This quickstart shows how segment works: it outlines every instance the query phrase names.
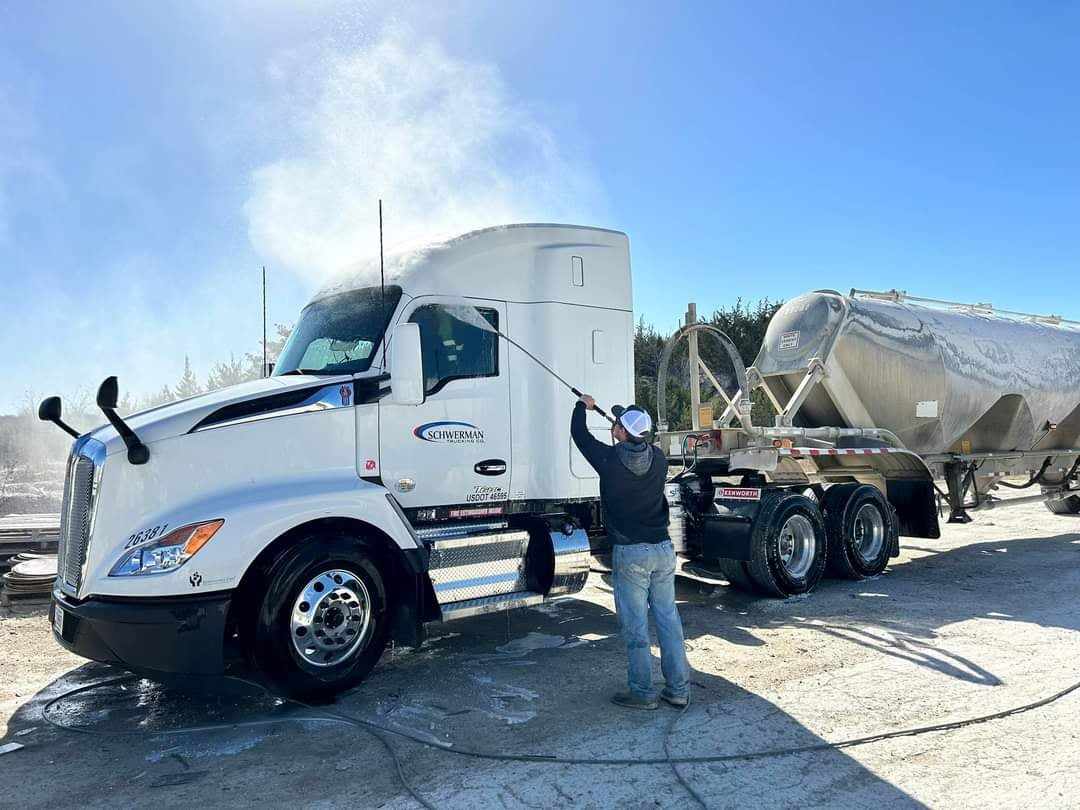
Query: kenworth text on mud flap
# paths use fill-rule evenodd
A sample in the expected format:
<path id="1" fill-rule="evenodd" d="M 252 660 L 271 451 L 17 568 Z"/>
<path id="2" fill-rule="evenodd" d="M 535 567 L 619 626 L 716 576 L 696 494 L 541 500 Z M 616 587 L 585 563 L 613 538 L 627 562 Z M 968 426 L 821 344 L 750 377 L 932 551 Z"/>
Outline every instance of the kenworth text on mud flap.
<path id="1" fill-rule="evenodd" d="M 522 225 L 486 229 L 388 259 L 385 286 L 368 267 L 321 291 L 303 311 L 272 376 L 125 417 L 116 414 L 117 380 L 105 380 L 97 400 L 110 424 L 77 437 L 69 460 L 62 517 L 59 569 L 51 613 L 56 638 L 70 651 L 156 677 L 253 672 L 294 695 L 332 694 L 360 682 L 392 639 L 417 645 L 428 621 L 448 621 L 574 594 L 584 586 L 593 555 L 607 551 L 596 476 L 569 439 L 571 400 L 551 368 L 606 404 L 631 402 L 635 374 L 628 237 L 618 232 L 574 226 Z M 668 455 L 671 534 L 686 572 L 775 596 L 808 592 L 826 571 L 857 578 L 879 574 L 899 549 L 899 536 L 938 537 L 938 480 L 956 521 L 994 502 L 990 493 L 1004 475 L 1026 470 L 1054 511 L 1080 511 L 1074 487 L 1080 438 L 1080 332 L 1059 321 L 915 301 L 900 294 L 820 293 L 794 298 L 774 316 L 755 365 L 747 371 L 727 337 L 700 323 L 674 334 L 661 362 L 658 442 Z M 691 343 L 691 358 L 727 406 L 718 420 L 694 410 L 691 430 L 666 430 L 667 365 L 682 339 Z M 753 425 L 749 393 L 761 387 L 780 414 L 771 428 Z M 719 341 L 731 368 L 714 374 L 697 355 L 698 338 Z M 61 426 L 60 402 L 50 397 L 39 414 Z M 591 411 L 589 428 L 607 440 L 608 423 Z"/>

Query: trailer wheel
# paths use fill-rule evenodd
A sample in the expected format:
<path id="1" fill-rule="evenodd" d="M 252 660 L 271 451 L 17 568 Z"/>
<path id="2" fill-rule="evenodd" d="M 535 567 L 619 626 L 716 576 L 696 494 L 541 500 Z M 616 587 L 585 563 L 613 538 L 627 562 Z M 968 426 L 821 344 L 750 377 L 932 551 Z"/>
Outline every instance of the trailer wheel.
<path id="1" fill-rule="evenodd" d="M 384 579 L 375 555 L 356 538 L 344 535 L 315 535 L 301 539 L 271 565 L 257 614 L 254 635 L 255 663 L 271 682 L 292 696 L 325 699 L 360 683 L 378 661 L 386 645 L 390 623 Z"/>
<path id="2" fill-rule="evenodd" d="M 898 527 L 896 514 L 881 492 L 874 486 L 855 484 L 833 485 L 827 490 L 823 504 L 828 540 L 828 557 L 827 570 L 831 575 L 858 580 L 881 574 L 887 565 Z"/>
<path id="3" fill-rule="evenodd" d="M 1045 501 L 1046 507 L 1053 513 L 1057 515 L 1076 515 L 1080 514 L 1080 495 L 1071 495 L 1067 497 L 1051 499 Z"/>
<path id="4" fill-rule="evenodd" d="M 765 595 L 780 597 L 806 593 L 814 588 L 824 572 L 826 560 L 826 532 L 819 508 L 811 499 L 793 492 L 781 490 L 765 493 L 752 533 L 752 558 L 746 565 L 746 570 L 759 591 Z"/>

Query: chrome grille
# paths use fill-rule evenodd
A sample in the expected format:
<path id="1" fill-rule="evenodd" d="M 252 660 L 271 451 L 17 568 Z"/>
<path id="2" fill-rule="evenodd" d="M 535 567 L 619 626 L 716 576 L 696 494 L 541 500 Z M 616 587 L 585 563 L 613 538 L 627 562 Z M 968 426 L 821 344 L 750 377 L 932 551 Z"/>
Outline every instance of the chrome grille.
<path id="1" fill-rule="evenodd" d="M 65 590 L 76 594 L 81 583 L 91 530 L 96 482 L 98 448 L 104 449 L 100 442 L 86 439 L 78 441 L 69 459 L 65 481 L 58 549 L 58 575 Z"/>

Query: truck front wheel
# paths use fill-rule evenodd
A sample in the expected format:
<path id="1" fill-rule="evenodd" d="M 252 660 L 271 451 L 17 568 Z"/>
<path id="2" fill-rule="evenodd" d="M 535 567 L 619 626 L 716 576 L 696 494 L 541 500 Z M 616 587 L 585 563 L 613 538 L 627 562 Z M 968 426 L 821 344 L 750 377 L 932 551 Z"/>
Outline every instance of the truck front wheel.
<path id="1" fill-rule="evenodd" d="M 386 588 L 376 557 L 357 538 L 314 536 L 300 541 L 271 565 L 257 615 L 254 636 L 254 656 L 258 667 L 275 685 L 294 697 L 325 699 L 360 683 L 376 664 L 385 648 L 389 629 Z"/>

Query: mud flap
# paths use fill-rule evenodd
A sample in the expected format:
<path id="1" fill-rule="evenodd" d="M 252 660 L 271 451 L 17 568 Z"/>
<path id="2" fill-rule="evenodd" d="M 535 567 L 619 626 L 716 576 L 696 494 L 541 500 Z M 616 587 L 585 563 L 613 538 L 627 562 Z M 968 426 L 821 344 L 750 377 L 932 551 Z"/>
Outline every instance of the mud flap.
<path id="1" fill-rule="evenodd" d="M 928 480 L 888 480 L 886 493 L 888 501 L 896 511 L 898 518 L 900 535 L 919 538 L 934 539 L 941 538 L 933 483 Z M 898 553 L 898 540 L 895 551 Z"/>
<path id="2" fill-rule="evenodd" d="M 746 561 L 751 559 L 751 538 L 753 519 L 747 516 L 705 515 L 701 523 L 702 555 L 703 560 L 714 562 L 722 558 Z"/>

